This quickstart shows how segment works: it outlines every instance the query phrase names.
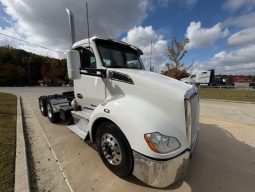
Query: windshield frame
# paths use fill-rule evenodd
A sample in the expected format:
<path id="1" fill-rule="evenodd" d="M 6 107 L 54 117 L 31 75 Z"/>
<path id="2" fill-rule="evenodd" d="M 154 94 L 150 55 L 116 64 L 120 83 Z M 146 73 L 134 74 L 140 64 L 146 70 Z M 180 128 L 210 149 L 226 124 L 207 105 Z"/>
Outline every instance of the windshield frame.
<path id="1" fill-rule="evenodd" d="M 127 44 L 126 46 L 124 43 L 121 43 L 109 40 L 97 39 L 96 38 L 95 43 L 97 48 L 101 61 L 103 67 L 108 68 L 119 68 L 130 69 L 141 70 L 145 70 L 145 68 L 143 63 L 140 57 L 141 54 L 133 48 Z M 127 63 L 126 53 L 133 54 L 136 56 L 138 61 L 139 61 L 139 66 L 140 64 L 141 68 L 133 68 L 126 66 L 106 66 L 103 60 L 105 60 L 104 59 L 100 50 L 100 44 L 101 44 L 114 47 L 117 50 L 121 52 L 121 55 L 124 61 L 125 62 Z"/>

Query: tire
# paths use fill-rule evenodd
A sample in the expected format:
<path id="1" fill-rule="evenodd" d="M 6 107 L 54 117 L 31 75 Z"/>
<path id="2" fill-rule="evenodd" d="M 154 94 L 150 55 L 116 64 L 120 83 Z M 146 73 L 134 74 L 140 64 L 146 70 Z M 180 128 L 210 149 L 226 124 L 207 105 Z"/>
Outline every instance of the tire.
<path id="1" fill-rule="evenodd" d="M 59 121 L 60 120 L 59 113 L 54 113 L 52 106 L 50 103 L 51 102 L 47 102 L 46 106 L 47 108 L 47 115 L 50 121 L 50 122 L 55 123 Z"/>
<path id="2" fill-rule="evenodd" d="M 129 176 L 132 173 L 133 169 L 133 157 L 131 149 L 129 144 L 126 138 L 123 134 L 115 124 L 110 122 L 102 122 L 104 123 L 100 124 L 97 130 L 96 137 L 96 142 L 98 150 L 98 152 L 102 160 L 108 169 L 109 169 L 115 174 L 120 177 L 124 178 Z"/>
<path id="3" fill-rule="evenodd" d="M 47 116 L 47 107 L 46 109 L 47 96 L 41 96 L 39 99 L 39 108 L 41 112 L 41 113 L 43 116 Z"/>

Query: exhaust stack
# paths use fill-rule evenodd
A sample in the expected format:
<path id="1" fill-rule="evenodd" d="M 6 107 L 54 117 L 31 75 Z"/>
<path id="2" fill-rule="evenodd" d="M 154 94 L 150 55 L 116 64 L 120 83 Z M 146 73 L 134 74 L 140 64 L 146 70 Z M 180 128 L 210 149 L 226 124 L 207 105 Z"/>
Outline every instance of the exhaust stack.
<path id="1" fill-rule="evenodd" d="M 70 34 L 71 36 L 71 41 L 72 45 L 71 46 L 75 43 L 75 31 L 74 18 L 72 13 L 67 7 L 66 10 L 68 15 L 69 21 Z"/>

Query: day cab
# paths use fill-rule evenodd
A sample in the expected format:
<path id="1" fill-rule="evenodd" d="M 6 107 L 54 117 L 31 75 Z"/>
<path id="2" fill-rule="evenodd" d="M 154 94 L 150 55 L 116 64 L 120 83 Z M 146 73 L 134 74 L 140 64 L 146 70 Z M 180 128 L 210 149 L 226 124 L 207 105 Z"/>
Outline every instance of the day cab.
<path id="1" fill-rule="evenodd" d="M 157 73 L 146 71 L 141 59 L 142 51 L 136 47 L 126 43 L 109 39 L 96 37 L 92 37 L 74 43 L 71 49 L 66 52 L 68 72 L 69 78 L 73 80 L 74 88 L 74 98 L 71 103 L 72 107 L 71 113 L 73 120 L 73 124 L 67 127 L 84 139 L 89 138 L 91 142 L 96 143 L 99 154 L 103 162 L 112 172 L 121 177 L 126 177 L 132 174 L 139 179 L 150 186 L 159 187 L 165 187 L 181 179 L 186 175 L 190 157 L 196 142 L 198 136 L 199 124 L 199 98 L 197 88 L 169 77 Z M 52 109 L 53 114 L 58 113 L 63 109 L 55 104 L 55 113 Z"/>

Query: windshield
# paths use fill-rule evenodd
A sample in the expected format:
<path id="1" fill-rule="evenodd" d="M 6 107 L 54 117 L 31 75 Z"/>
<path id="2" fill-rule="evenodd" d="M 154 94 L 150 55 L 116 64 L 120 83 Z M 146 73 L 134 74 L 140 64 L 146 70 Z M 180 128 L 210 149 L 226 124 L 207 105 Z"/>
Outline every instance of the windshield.
<path id="1" fill-rule="evenodd" d="M 104 67 L 111 68 L 121 68 L 140 69 L 144 69 L 143 65 L 138 53 L 136 51 L 129 47 L 118 43 L 112 42 L 106 41 L 108 42 L 98 42 L 97 44 L 100 56 L 101 56 L 102 62 Z"/>

